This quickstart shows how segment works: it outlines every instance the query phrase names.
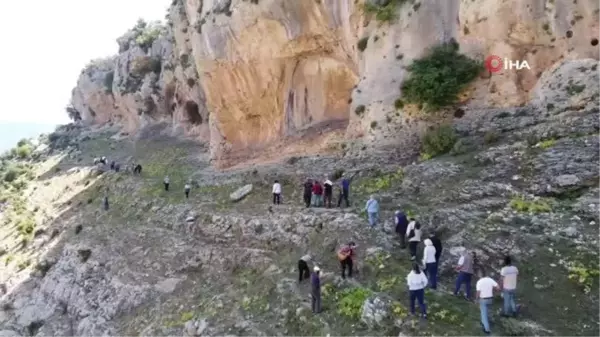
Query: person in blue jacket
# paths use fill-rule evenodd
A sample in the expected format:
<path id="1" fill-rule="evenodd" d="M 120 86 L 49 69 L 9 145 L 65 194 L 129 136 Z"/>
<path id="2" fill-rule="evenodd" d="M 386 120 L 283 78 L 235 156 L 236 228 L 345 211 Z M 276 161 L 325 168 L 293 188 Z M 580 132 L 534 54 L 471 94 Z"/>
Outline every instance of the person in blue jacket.
<path id="1" fill-rule="evenodd" d="M 369 200 L 367 201 L 365 209 L 367 213 L 370 226 L 373 228 L 377 225 L 379 218 L 379 204 L 374 195 L 371 195 Z"/>

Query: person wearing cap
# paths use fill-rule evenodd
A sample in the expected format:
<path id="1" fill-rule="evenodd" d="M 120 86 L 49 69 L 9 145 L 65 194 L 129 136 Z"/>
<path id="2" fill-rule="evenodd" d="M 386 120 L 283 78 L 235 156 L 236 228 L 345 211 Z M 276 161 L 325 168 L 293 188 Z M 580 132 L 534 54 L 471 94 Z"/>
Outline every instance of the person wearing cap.
<path id="1" fill-rule="evenodd" d="M 409 223 L 406 215 L 403 211 L 399 210 L 395 212 L 395 223 L 396 225 L 395 230 L 398 235 L 399 235 L 400 239 L 401 250 L 406 248 L 406 234 L 405 234 Z"/>
<path id="2" fill-rule="evenodd" d="M 302 256 L 298 262 L 299 280 L 301 283 L 304 279 L 308 279 L 310 276 L 310 270 L 308 264 L 312 259 L 310 255 L 306 254 L 307 255 Z"/>
<path id="3" fill-rule="evenodd" d="M 321 290 L 320 273 L 320 269 L 318 266 L 314 266 L 312 275 L 311 276 L 311 286 L 312 312 L 316 314 L 321 312 Z"/>

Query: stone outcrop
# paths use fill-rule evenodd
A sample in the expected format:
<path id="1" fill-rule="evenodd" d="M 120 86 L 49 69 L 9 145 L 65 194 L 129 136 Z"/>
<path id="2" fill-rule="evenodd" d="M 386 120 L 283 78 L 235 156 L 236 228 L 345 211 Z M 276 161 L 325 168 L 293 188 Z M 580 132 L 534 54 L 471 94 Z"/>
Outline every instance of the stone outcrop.
<path id="1" fill-rule="evenodd" d="M 526 102 L 543 72 L 562 59 L 585 58 L 598 59 L 598 2 L 589 0 L 571 1 L 526 0 L 522 1 L 460 0 L 368 1 L 377 4 L 394 4 L 395 21 L 382 23 L 373 14 L 364 14 L 362 1 L 206 0 L 174 0 L 169 10 L 166 28 L 137 26 L 119 39 L 120 50 L 116 57 L 93 63 L 83 71 L 73 94 L 73 105 L 84 121 L 102 124 L 110 121 L 122 123 L 128 131 L 135 131 L 152 121 L 167 120 L 173 125 L 172 133 L 189 135 L 210 143 L 212 157 L 217 165 L 228 165 L 254 157 L 259 150 L 262 155 L 303 153 L 330 148 L 331 137 L 360 138 L 366 141 L 415 148 L 414 138 L 425 125 L 404 111 L 396 111 L 394 101 L 401 96 L 400 84 L 408 75 L 404 67 L 435 44 L 455 38 L 464 53 L 479 60 L 490 54 L 513 60 L 526 60 L 532 70 L 505 70 L 477 80 L 467 94 L 467 106 L 515 106 Z"/>

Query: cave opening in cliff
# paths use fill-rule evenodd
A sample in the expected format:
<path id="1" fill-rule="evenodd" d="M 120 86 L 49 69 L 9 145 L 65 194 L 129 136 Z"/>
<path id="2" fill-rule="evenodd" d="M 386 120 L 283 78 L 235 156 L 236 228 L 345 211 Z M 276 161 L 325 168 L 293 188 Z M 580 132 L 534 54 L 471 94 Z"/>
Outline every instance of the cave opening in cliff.
<path id="1" fill-rule="evenodd" d="M 185 111 L 188 120 L 191 124 L 196 125 L 202 124 L 203 120 L 202 117 L 199 112 L 199 108 L 197 103 L 193 101 L 187 101 L 185 104 Z"/>

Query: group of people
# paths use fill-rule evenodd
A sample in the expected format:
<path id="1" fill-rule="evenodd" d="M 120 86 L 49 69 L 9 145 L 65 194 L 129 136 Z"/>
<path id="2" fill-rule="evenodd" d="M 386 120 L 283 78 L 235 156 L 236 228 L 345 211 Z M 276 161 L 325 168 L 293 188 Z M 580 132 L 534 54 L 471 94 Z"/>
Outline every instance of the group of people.
<path id="1" fill-rule="evenodd" d="M 443 248 L 442 243 L 435 230 L 425 235 L 419 222 L 413 218 L 408 218 L 404 212 L 400 210 L 395 212 L 395 230 L 400 239 L 400 247 L 405 250 L 408 242 L 409 254 L 412 264 L 412 269 L 405 279 L 409 292 L 409 305 L 411 314 L 415 314 L 416 303 L 420 308 L 422 317 L 427 318 L 425 295 L 426 287 L 436 291 L 438 281 L 437 277 L 440 260 Z M 479 265 L 476 253 L 465 249 L 462 253 L 455 267 L 457 274 L 453 294 L 458 297 L 464 285 L 464 298 L 471 301 L 472 297 L 471 282 L 475 273 L 479 278 L 476 284 L 476 298 L 479 303 L 482 329 L 487 334 L 491 333 L 488 312 L 494 296 L 494 290 L 501 290 L 503 299 L 503 315 L 507 316 L 516 317 L 519 310 L 515 298 L 518 270 L 513 264 L 510 256 L 505 256 L 504 265 L 500 272 L 501 279 L 499 283 L 487 275 L 485 267 Z M 311 275 L 308 264 L 312 259 L 310 255 L 303 255 L 298 262 L 299 282 L 311 278 L 312 313 L 319 313 L 321 309 L 321 292 L 320 269 L 316 264 Z M 353 241 L 341 247 L 337 252 L 342 278 L 352 277 L 356 245 Z M 421 263 L 417 262 L 417 252 L 422 240 L 424 244 Z M 367 202 L 367 213 L 375 213 L 375 206 Z M 370 214 L 370 222 L 375 218 Z M 373 196 L 370 200 L 376 200 Z"/>
<path id="2" fill-rule="evenodd" d="M 315 179 L 307 178 L 303 185 L 303 200 L 306 207 L 322 207 L 331 208 L 333 203 L 333 196 L 334 184 L 327 176 L 322 183 Z M 351 177 L 349 178 L 342 174 L 341 180 L 338 185 L 339 189 L 337 203 L 337 207 L 342 207 L 342 202 L 345 202 L 346 207 L 350 207 L 349 198 Z M 280 204 L 282 196 L 282 184 L 277 180 L 275 180 L 272 188 L 273 200 L 273 204 Z"/>
<path id="3" fill-rule="evenodd" d="M 190 194 L 191 188 L 191 179 L 188 179 L 188 180 L 184 186 L 184 192 L 186 199 L 188 199 Z M 170 183 L 170 179 L 168 175 L 166 175 L 163 180 L 164 189 L 165 191 L 169 191 Z"/>

